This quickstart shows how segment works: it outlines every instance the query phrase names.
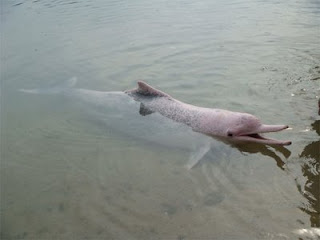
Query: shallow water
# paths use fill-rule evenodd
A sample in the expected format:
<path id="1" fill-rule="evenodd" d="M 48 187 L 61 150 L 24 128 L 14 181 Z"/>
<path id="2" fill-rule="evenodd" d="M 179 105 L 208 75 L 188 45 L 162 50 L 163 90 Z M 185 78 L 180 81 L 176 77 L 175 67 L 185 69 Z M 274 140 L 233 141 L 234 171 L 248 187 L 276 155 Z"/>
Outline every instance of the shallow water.
<path id="1" fill-rule="evenodd" d="M 294 229 L 320 227 L 319 171 L 320 159 L 320 120 L 316 103 L 320 94 L 320 5 L 318 1 L 245 1 L 241 0 L 223 1 L 113 1 L 3 0 L 1 4 L 1 239 L 251 239 L 295 239 Z M 121 91 L 135 87 L 137 79 L 142 79 L 180 100 L 194 105 L 219 108 L 252 113 L 268 124 L 287 124 L 293 129 L 269 135 L 276 138 L 292 140 L 293 144 L 285 149 L 251 144 L 235 147 L 201 135 L 157 115 L 139 116 L 138 107 L 111 98 L 108 106 L 91 107 L 75 99 L 56 94 L 36 95 L 23 93 L 16 90 L 55 86 L 74 76 L 78 78 L 76 87 L 104 91 Z M 192 158 L 206 152 L 207 142 L 212 147 L 192 170 L 185 167 Z"/>

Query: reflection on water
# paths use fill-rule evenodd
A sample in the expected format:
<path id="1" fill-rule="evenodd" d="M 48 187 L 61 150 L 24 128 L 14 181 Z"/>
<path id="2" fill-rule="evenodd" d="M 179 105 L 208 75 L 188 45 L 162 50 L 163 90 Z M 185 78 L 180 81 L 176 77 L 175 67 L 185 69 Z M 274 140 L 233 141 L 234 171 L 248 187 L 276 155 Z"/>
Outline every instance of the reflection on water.
<path id="1" fill-rule="evenodd" d="M 304 191 L 302 193 L 308 200 L 310 204 L 310 208 L 303 208 L 303 211 L 307 212 L 310 216 L 311 227 L 320 227 L 320 140 L 313 142 L 306 146 L 300 155 L 300 157 L 304 158 L 305 160 L 301 167 L 303 175 L 307 177 L 307 180 L 304 187 Z M 314 131 L 320 136 L 320 120 L 316 120 L 311 126 Z"/>
<path id="2" fill-rule="evenodd" d="M 119 1 L 92 0 L 88 1 L 36 0 L 32 1 L 2 0 L 0 28 L 1 88 L 1 175 L 1 239 L 250 239 L 295 239 L 300 238 L 292 233 L 295 229 L 319 227 L 319 128 L 316 101 L 319 97 L 320 62 L 319 31 L 319 1 L 245 1 L 241 0 L 221 1 L 167 1 L 163 0 Z M 257 144 L 231 145 L 210 139 L 211 147 L 209 151 L 202 144 L 205 139 L 192 132 L 152 115 L 143 117 L 139 116 L 138 107 L 108 110 L 104 103 L 96 109 L 89 106 L 80 109 L 81 102 L 73 102 L 58 95 L 30 95 L 19 93 L 17 89 L 29 89 L 55 85 L 71 76 L 77 76 L 79 81 L 76 87 L 106 91 L 122 91 L 134 86 L 137 79 L 142 79 L 183 101 L 194 105 L 226 109 L 254 114 L 268 124 L 288 124 L 293 130 L 275 134 L 275 138 L 292 140 L 293 144 L 287 148 L 266 146 Z M 203 156 L 201 163 L 189 170 L 184 167 L 192 156 Z M 103 109 L 104 114 L 90 114 Z M 109 105 L 118 106 L 111 98 Z"/>
<path id="3" fill-rule="evenodd" d="M 307 179 L 304 186 L 302 192 L 302 188 L 298 184 L 298 188 L 305 198 L 307 198 L 310 206 L 300 208 L 310 215 L 310 219 L 311 227 L 320 227 L 320 139 L 319 141 L 315 141 L 304 147 L 304 151 L 298 156 L 305 159 L 302 164 L 301 169 L 303 174 Z M 272 148 L 279 152 L 287 159 L 290 157 L 291 153 L 287 148 L 280 146 L 268 146 L 257 144 L 253 144 L 257 146 L 254 146 L 252 144 L 232 145 L 240 151 L 246 153 L 260 153 L 264 155 L 272 158 L 276 161 L 277 165 L 281 170 L 285 170 L 285 164 L 284 160 L 273 151 L 269 148 Z M 320 136 L 320 120 L 316 120 L 315 122 L 311 124 L 312 129 Z"/>
<path id="4" fill-rule="evenodd" d="M 283 157 L 286 159 L 290 157 L 291 153 L 288 149 L 282 146 L 267 146 L 260 144 L 253 144 L 256 146 L 250 146 L 250 144 L 245 145 L 239 146 L 238 145 L 238 149 L 242 152 L 247 153 L 260 153 L 265 156 L 267 156 L 273 158 L 276 162 L 277 166 L 282 170 L 284 170 L 285 161 L 284 163 L 283 158 Z M 278 152 L 284 156 L 280 156 L 276 153 Z"/>

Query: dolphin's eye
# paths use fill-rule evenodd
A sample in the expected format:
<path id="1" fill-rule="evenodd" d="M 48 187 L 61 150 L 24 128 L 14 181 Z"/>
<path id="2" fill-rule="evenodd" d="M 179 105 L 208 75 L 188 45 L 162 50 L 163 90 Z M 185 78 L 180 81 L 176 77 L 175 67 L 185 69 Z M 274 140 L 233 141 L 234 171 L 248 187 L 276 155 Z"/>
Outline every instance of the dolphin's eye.
<path id="1" fill-rule="evenodd" d="M 232 133 L 228 131 L 227 134 L 227 136 L 232 137 L 234 135 Z"/>

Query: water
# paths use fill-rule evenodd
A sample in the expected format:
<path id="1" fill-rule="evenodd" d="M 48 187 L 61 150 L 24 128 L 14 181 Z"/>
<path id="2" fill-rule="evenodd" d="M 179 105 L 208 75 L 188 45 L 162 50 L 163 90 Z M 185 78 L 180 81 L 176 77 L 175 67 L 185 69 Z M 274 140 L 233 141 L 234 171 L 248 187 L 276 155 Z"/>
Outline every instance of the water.
<path id="1" fill-rule="evenodd" d="M 320 123 L 317 106 L 320 88 L 320 5 L 318 1 L 245 1 L 241 0 L 223 1 L 96 1 L 3 0 L 1 4 L 1 239 L 250 239 L 298 239 L 293 230 L 320 226 L 319 173 Z M 287 148 L 275 148 L 251 144 L 240 147 L 234 147 L 196 134 L 156 115 L 140 117 L 136 108 L 112 108 L 112 104 L 105 108 L 93 109 L 78 102 L 60 95 L 27 95 L 16 90 L 54 86 L 74 76 L 79 79 L 76 87 L 102 91 L 121 91 L 135 87 L 137 79 L 142 79 L 180 100 L 196 105 L 248 112 L 260 117 L 266 124 L 288 124 L 293 130 L 272 134 L 275 138 L 292 140 L 293 144 Z M 211 148 L 194 168 L 189 170 L 185 167 L 190 158 L 204 154 L 203 141 L 211 143 Z M 122 116 L 130 113 L 128 120 Z"/>

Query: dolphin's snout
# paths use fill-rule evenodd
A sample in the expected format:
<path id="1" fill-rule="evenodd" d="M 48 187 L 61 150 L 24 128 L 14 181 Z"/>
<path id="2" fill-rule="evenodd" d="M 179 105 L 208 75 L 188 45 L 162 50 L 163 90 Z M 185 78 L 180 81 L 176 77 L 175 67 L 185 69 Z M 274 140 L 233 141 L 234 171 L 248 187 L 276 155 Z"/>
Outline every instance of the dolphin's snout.
<path id="1" fill-rule="evenodd" d="M 287 146 L 292 144 L 292 142 L 291 141 L 287 141 L 283 143 L 283 145 L 287 145 Z"/>
<path id="2" fill-rule="evenodd" d="M 258 131 L 258 133 L 276 132 L 279 131 L 289 128 L 289 126 L 287 125 L 268 125 L 262 124 L 264 125 L 261 125 Z"/>
<path id="3" fill-rule="evenodd" d="M 277 145 L 283 145 L 287 146 L 292 144 L 292 142 L 290 141 L 285 141 L 268 138 L 267 138 L 260 134 L 262 133 L 277 132 L 286 129 L 290 128 L 289 127 L 288 125 L 270 125 L 262 124 L 254 131 L 247 134 L 234 135 L 234 138 L 238 140 L 248 141 L 253 142 L 257 142 L 266 144 Z M 229 130 L 228 132 L 228 136 L 232 136 L 233 135 L 229 135 Z"/>

